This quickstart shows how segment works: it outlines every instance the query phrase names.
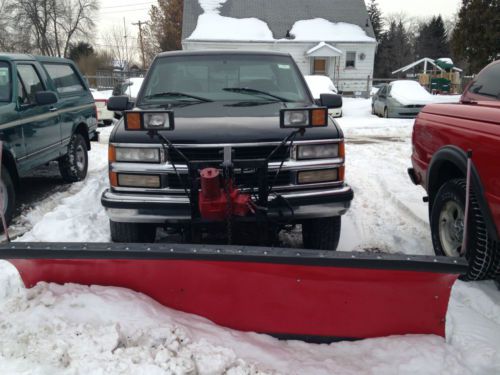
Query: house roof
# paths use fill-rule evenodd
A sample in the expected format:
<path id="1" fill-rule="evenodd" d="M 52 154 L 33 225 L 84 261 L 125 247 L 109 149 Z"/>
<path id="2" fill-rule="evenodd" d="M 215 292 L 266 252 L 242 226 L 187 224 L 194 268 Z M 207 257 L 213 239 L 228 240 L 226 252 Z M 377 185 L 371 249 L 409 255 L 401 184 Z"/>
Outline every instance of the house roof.
<path id="1" fill-rule="evenodd" d="M 374 32 L 363 0 L 237 0 L 228 0 L 219 8 L 220 16 L 240 19 L 253 17 L 266 22 L 272 32 L 275 39 L 282 39 L 297 21 L 322 18 L 334 23 L 341 22 L 357 25 L 363 29 L 369 37 L 374 38 Z M 198 0 L 184 0 L 184 8 L 182 38 L 186 39 L 190 37 L 196 27 L 199 17 L 203 12 Z M 328 41 L 328 37 L 324 38 Z"/>

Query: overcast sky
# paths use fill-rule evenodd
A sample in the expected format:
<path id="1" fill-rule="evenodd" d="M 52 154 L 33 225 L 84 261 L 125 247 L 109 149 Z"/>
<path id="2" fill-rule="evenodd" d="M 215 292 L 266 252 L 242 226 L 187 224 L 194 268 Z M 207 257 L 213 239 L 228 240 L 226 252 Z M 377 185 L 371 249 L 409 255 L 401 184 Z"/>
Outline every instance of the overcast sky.
<path id="1" fill-rule="evenodd" d="M 153 4 L 157 4 L 157 0 L 120 0 L 119 2 L 115 0 L 100 0 L 100 6 L 98 26 L 98 36 L 95 43 L 99 46 L 103 46 L 104 42 L 102 36 L 112 25 L 119 25 L 123 28 L 124 19 L 129 33 L 135 38 L 137 34 L 137 26 L 131 26 L 138 21 L 147 21 L 149 8 Z M 405 12 L 409 17 L 424 17 L 441 14 L 445 18 L 451 18 L 458 10 L 461 0 L 377 0 L 384 15 L 395 13 Z"/>

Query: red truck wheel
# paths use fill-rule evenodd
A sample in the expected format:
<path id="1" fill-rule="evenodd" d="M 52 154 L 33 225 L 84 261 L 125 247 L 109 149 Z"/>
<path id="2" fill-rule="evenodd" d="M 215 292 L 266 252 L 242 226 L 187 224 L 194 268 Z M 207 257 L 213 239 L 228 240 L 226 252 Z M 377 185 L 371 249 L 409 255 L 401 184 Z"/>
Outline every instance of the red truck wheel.
<path id="1" fill-rule="evenodd" d="M 439 189 L 432 206 L 430 219 L 433 245 L 436 255 L 447 256 L 460 256 L 464 231 L 465 193 L 466 179 L 455 179 L 447 182 Z M 494 250 L 497 245 L 489 238 L 484 219 L 474 194 L 471 193 L 467 249 L 465 256 L 469 263 L 469 271 L 466 277 L 470 280 L 482 280 L 488 276 L 493 263 Z"/>

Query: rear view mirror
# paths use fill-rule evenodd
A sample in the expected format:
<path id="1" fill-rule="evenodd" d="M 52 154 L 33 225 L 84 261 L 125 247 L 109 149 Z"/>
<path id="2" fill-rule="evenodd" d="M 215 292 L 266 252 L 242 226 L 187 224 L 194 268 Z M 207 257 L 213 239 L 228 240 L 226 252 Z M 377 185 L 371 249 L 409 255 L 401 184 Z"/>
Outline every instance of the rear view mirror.
<path id="1" fill-rule="evenodd" d="M 112 97 L 108 99 L 107 105 L 107 109 L 110 111 L 125 111 L 129 109 L 129 100 L 128 96 L 112 96 Z"/>
<path id="2" fill-rule="evenodd" d="M 57 95 L 54 92 L 50 91 L 40 91 L 36 93 L 35 94 L 35 103 L 38 105 L 49 105 L 57 103 L 58 101 Z"/>
<path id="3" fill-rule="evenodd" d="M 343 104 L 342 100 L 342 96 L 335 94 L 321 94 L 320 97 L 321 105 L 326 107 L 330 109 L 339 108 L 341 108 Z"/>

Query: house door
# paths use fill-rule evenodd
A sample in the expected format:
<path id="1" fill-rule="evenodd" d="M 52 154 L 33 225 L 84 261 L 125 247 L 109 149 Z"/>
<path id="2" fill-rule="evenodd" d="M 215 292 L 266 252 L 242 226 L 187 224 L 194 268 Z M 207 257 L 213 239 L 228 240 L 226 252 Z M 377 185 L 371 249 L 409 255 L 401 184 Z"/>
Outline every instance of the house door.
<path id="1" fill-rule="evenodd" d="M 313 72 L 311 72 L 315 75 L 327 75 L 327 62 L 326 58 L 321 58 L 315 57 L 313 61 Z"/>

